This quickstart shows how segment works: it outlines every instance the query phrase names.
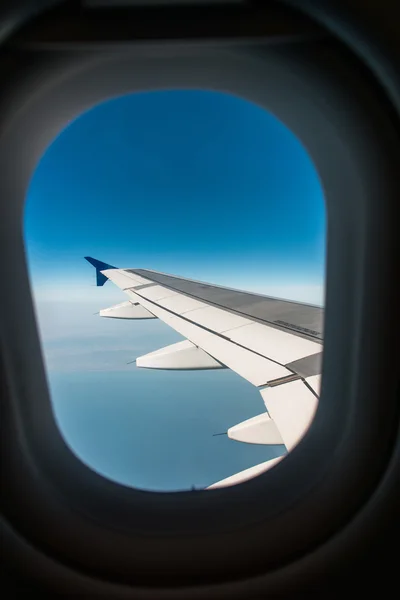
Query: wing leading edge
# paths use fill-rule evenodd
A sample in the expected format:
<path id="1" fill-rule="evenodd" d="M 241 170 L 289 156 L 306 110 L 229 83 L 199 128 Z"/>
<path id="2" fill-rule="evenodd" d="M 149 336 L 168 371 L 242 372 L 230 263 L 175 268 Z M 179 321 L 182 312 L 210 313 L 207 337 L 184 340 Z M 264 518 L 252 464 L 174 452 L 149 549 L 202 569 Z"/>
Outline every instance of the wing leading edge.
<path id="1" fill-rule="evenodd" d="M 323 324 L 323 309 L 316 306 L 283 300 L 209 284 L 144 269 L 119 269 L 86 256 L 89 262 L 96 267 L 98 286 L 109 279 L 128 295 L 130 301 L 101 311 L 99 315 L 121 318 L 158 318 L 181 334 L 186 340 L 138 358 L 136 362 L 138 367 L 169 369 L 189 369 L 230 368 L 259 389 L 266 409 L 264 413 L 228 429 L 227 434 L 231 439 L 254 444 L 283 444 L 289 452 L 304 435 L 312 421 L 318 405 L 322 356 Z M 214 484 L 210 487 L 221 487 L 243 481 L 274 466 L 279 460 L 273 459 Z"/>

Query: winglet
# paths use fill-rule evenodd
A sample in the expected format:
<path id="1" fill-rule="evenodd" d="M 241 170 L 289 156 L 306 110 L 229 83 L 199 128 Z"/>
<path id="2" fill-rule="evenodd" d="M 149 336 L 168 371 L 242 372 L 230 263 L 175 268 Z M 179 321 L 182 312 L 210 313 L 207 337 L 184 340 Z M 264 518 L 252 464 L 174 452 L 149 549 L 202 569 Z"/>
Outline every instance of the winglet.
<path id="1" fill-rule="evenodd" d="M 97 286 L 103 286 L 107 279 L 105 275 L 100 272 L 108 269 L 114 269 L 118 268 L 111 265 L 93 258 L 87 256 L 83 258 L 85 258 L 91 265 L 95 267 L 96 271 L 96 280 Z"/>

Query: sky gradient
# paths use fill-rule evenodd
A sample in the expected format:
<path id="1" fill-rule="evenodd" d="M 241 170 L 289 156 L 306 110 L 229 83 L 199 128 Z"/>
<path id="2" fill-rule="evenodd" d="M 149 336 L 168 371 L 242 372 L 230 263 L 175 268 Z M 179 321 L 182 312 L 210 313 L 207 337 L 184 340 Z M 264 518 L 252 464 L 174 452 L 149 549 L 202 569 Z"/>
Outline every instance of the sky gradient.
<path id="1" fill-rule="evenodd" d="M 177 90 L 134 94 L 108 101 L 90 110 L 68 125 L 48 148 L 37 167 L 28 190 L 24 223 L 27 254 L 43 349 L 56 417 L 67 443 L 90 467 L 124 484 L 164 490 L 206 485 L 278 454 L 282 449 L 245 445 L 211 434 L 264 411 L 262 399 L 253 387 L 231 372 L 174 373 L 143 371 L 125 363 L 139 355 L 182 339 L 179 335 L 160 322 L 117 321 L 92 315 L 100 309 L 127 299 L 110 283 L 96 289 L 94 271 L 82 257 L 89 255 L 119 267 L 148 268 L 214 283 L 317 304 L 323 304 L 325 215 L 323 194 L 314 165 L 299 141 L 281 122 L 258 106 L 233 96 L 214 92 Z"/>

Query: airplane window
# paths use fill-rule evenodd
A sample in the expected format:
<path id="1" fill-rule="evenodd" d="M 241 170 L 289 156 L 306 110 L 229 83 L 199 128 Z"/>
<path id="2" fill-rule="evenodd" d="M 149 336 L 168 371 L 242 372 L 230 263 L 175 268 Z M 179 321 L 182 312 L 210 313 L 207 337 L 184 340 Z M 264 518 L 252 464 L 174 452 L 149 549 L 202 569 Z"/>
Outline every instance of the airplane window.
<path id="1" fill-rule="evenodd" d="M 261 107 L 233 95 L 205 90 L 171 90 L 136 93 L 109 100 L 87 111 L 65 127 L 43 154 L 30 183 L 26 201 L 24 229 L 31 283 L 54 414 L 62 435 L 73 452 L 89 467 L 108 478 L 128 486 L 151 490 L 203 489 L 222 481 L 232 484 L 263 471 L 284 456 L 302 437 L 317 408 L 322 350 L 326 218 L 323 191 L 315 168 L 304 146 L 284 124 Z"/>

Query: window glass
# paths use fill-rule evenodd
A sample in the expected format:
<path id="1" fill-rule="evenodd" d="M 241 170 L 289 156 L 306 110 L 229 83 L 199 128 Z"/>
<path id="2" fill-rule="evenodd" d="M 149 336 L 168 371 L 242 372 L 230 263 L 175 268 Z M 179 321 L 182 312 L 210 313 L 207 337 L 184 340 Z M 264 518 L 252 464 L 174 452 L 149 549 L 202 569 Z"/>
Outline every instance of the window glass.
<path id="1" fill-rule="evenodd" d="M 99 310 L 130 300 L 112 281 L 96 288 L 95 270 L 83 257 L 90 256 L 120 268 L 146 269 L 275 297 L 322 306 L 324 294 L 325 224 L 326 219 L 323 193 L 315 167 L 302 144 L 286 126 L 263 108 L 233 95 L 201 90 L 172 90 L 131 94 L 99 104 L 70 123 L 50 145 L 38 165 L 28 189 L 25 214 L 25 238 L 32 288 L 54 413 L 63 437 L 76 455 L 91 468 L 109 478 L 129 486 L 153 490 L 202 488 L 287 452 L 283 444 L 262 445 L 236 442 L 224 434 L 232 426 L 266 412 L 260 389 L 230 369 L 194 370 L 161 370 L 137 368 L 135 358 L 186 339 L 160 319 L 131 320 L 99 317 Z"/>

